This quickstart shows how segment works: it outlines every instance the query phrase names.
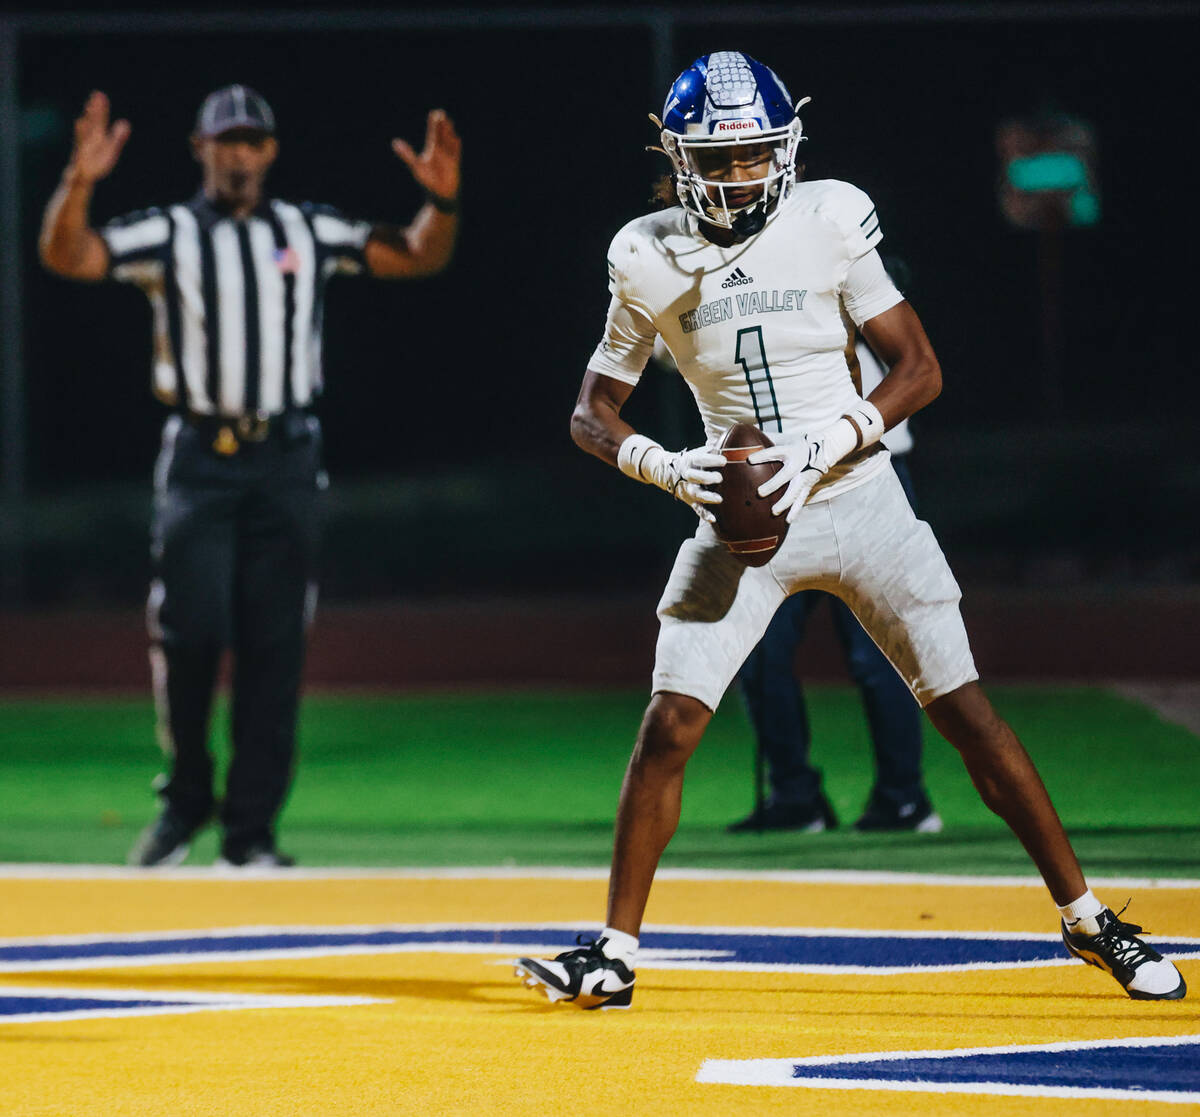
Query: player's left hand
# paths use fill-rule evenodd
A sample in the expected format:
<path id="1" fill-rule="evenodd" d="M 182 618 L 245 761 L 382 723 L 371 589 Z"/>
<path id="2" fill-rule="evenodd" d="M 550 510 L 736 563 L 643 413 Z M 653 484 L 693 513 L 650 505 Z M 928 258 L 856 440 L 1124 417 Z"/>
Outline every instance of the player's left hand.
<path id="1" fill-rule="evenodd" d="M 429 111 L 423 150 L 418 153 L 403 139 L 397 138 L 392 141 L 393 151 L 408 167 L 418 185 L 438 199 L 452 201 L 458 198 L 460 184 L 461 141 L 448 115 L 441 108 Z"/>
<path id="2" fill-rule="evenodd" d="M 771 479 L 763 483 L 757 490 L 759 497 L 766 497 L 784 488 L 781 498 L 772 506 L 772 514 L 785 515 L 788 523 L 794 522 L 815 486 L 833 465 L 826 456 L 826 439 L 821 436 L 810 437 L 806 435 L 796 442 L 778 444 L 755 452 L 746 460 L 755 465 L 773 461 L 782 463 L 780 468 Z"/>

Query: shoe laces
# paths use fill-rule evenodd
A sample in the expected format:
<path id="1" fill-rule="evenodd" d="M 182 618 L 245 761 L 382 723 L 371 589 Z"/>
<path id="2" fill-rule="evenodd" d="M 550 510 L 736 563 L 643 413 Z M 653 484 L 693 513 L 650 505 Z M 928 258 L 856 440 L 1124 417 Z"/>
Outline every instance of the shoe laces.
<path id="1" fill-rule="evenodd" d="M 566 965 L 573 963 L 582 964 L 598 956 L 602 959 L 606 959 L 601 947 L 601 940 L 593 937 L 588 939 L 583 933 L 578 933 L 575 938 L 577 946 L 557 955 L 555 960 Z"/>
<path id="2" fill-rule="evenodd" d="M 1094 941 L 1111 952 L 1114 959 L 1132 970 L 1136 970 L 1143 962 L 1160 960 L 1161 956 L 1137 937 L 1144 932 L 1141 926 L 1120 920 L 1122 915 L 1129 905 L 1128 899 L 1125 905 L 1106 922 L 1094 937 Z"/>
<path id="3" fill-rule="evenodd" d="M 622 982 L 632 982 L 633 971 L 624 960 L 609 957 L 603 950 L 604 938 L 585 938 L 583 934 L 576 935 L 577 948 L 560 953 L 555 960 L 561 964 L 570 976 L 573 984 L 581 984 L 585 975 L 600 970 L 610 971 Z"/>

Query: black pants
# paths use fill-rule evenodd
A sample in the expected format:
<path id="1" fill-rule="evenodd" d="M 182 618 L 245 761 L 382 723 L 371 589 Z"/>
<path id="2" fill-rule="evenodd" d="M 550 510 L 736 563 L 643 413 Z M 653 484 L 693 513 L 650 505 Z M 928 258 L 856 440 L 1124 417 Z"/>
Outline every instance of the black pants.
<path id="1" fill-rule="evenodd" d="M 316 555 L 319 535 L 319 495 L 324 486 L 317 419 L 298 413 L 276 423 L 265 441 L 242 443 L 235 453 L 223 456 L 214 449 L 213 431 L 174 417 L 168 420 L 156 469 L 152 543 L 154 573 L 148 615 L 161 738 L 171 766 L 161 793 L 168 809 L 186 825 L 198 828 L 214 814 L 213 763 L 208 740 L 212 699 L 223 650 L 232 649 L 232 755 L 220 817 L 226 850 L 273 840 L 273 826 L 291 782 L 306 630 L 315 596 Z"/>

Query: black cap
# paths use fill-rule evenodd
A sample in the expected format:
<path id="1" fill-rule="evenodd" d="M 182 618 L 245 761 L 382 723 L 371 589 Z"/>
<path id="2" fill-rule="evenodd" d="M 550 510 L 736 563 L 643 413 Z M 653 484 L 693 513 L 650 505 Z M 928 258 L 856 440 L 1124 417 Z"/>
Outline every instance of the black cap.
<path id="1" fill-rule="evenodd" d="M 275 132 L 275 117 L 270 107 L 262 96 L 247 86 L 235 84 L 220 89 L 207 96 L 197 116 L 196 133 L 203 137 L 212 137 L 233 129 L 244 128 L 270 133 Z"/>

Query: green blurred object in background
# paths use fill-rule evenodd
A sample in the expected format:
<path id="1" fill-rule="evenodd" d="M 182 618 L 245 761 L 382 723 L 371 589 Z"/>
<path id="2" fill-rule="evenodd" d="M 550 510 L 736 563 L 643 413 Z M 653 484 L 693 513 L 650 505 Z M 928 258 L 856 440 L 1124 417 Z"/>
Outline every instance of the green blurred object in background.
<path id="1" fill-rule="evenodd" d="M 1014 189 L 1026 193 L 1049 192 L 1062 192 L 1069 195 L 1067 202 L 1067 223 L 1073 227 L 1095 225 L 1100 217 L 1099 201 L 1090 184 L 1088 169 L 1078 154 L 1066 152 L 1047 152 L 1013 159 L 1007 166 L 1008 181 Z"/>

